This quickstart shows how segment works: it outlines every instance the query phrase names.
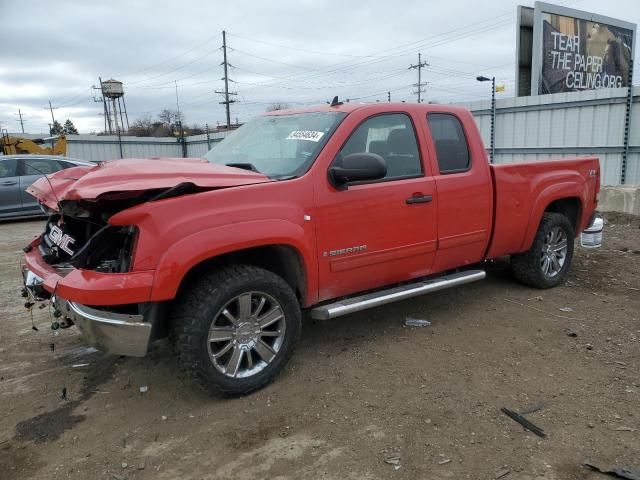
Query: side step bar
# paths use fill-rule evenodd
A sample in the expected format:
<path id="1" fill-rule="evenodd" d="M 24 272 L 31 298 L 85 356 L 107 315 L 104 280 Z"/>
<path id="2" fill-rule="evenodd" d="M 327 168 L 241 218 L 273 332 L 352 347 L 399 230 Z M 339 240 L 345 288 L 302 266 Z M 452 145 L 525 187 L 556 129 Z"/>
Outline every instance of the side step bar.
<path id="1" fill-rule="evenodd" d="M 311 310 L 312 318 L 318 320 L 327 320 L 367 309 L 418 296 L 428 293 L 477 281 L 486 278 L 486 272 L 482 270 L 468 270 L 427 280 L 404 285 L 355 297 L 344 299 L 337 302 L 316 307 Z"/>

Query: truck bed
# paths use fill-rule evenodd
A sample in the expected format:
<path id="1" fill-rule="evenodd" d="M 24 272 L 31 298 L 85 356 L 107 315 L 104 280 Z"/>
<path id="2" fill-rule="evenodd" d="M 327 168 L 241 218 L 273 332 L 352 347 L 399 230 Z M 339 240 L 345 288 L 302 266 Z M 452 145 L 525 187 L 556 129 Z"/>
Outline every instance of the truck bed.
<path id="1" fill-rule="evenodd" d="M 595 205 L 600 183 L 599 179 L 600 173 L 598 157 L 581 157 L 579 158 L 557 159 L 509 164 L 491 165 L 490 169 L 494 186 L 494 204 L 493 233 L 486 257 L 491 258 L 526 251 L 531 244 L 543 213 L 554 202 L 571 196 L 570 200 L 562 200 L 566 206 L 568 201 L 576 204 L 575 232 L 577 236 L 588 224 L 590 213 Z"/>

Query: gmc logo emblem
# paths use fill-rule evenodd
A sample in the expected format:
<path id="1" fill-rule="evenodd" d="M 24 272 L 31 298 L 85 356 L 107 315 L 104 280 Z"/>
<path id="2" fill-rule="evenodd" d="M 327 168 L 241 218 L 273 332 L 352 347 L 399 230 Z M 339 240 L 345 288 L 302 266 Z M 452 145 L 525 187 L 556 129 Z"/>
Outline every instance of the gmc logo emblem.
<path id="1" fill-rule="evenodd" d="M 56 245 L 63 251 L 71 256 L 75 253 L 70 247 L 75 241 L 72 237 L 64 233 L 60 228 L 56 226 L 52 226 L 49 235 L 50 240 Z"/>

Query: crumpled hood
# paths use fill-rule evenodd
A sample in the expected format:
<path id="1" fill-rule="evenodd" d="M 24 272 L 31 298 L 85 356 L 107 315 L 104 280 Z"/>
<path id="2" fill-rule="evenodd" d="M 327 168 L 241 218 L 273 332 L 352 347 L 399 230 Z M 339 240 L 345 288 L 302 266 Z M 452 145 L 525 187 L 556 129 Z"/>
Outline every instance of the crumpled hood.
<path id="1" fill-rule="evenodd" d="M 58 201 L 83 200 L 96 201 L 105 196 L 118 195 L 134 196 L 137 191 L 141 193 L 153 190 L 162 191 L 181 184 L 190 183 L 201 189 L 205 190 L 268 182 L 269 178 L 262 174 L 237 168 L 213 164 L 204 159 L 192 158 L 154 158 L 150 159 L 130 159 L 105 162 L 94 167 L 83 166 L 65 169 L 38 180 L 28 188 L 27 192 L 51 209 L 58 210 Z"/>

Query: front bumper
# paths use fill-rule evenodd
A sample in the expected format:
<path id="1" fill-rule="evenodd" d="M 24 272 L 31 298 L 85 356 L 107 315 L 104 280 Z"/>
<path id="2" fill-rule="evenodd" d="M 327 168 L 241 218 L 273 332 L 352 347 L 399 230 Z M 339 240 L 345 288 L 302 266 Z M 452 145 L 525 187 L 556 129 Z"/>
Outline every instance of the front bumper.
<path id="1" fill-rule="evenodd" d="M 71 320 L 79 327 L 85 340 L 91 345 L 102 351 L 119 355 L 141 357 L 147 354 L 152 334 L 153 323 L 145 320 L 144 315 L 118 313 L 94 308 L 53 296 L 52 301 L 56 310 L 60 312 L 62 316 Z"/>
<path id="2" fill-rule="evenodd" d="M 31 243 L 24 258 L 23 277 L 25 288 L 31 300 L 36 301 L 50 298 L 53 305 L 59 316 L 69 319 L 80 328 L 84 337 L 89 344 L 103 351 L 114 354 L 139 357 L 144 356 L 147 352 L 151 341 L 164 335 L 163 328 L 164 309 L 160 308 L 163 302 L 150 302 L 150 296 L 154 272 L 148 271 L 117 274 L 91 271 L 71 268 L 64 271 L 55 268 L 45 262 L 38 249 L 39 239 Z M 119 313 L 123 311 L 137 312 L 137 314 Z"/>

